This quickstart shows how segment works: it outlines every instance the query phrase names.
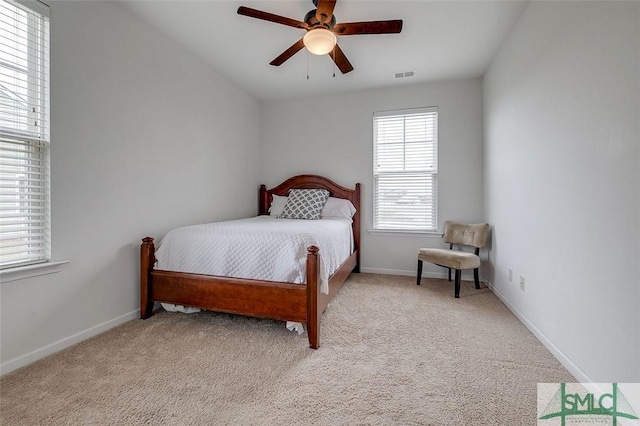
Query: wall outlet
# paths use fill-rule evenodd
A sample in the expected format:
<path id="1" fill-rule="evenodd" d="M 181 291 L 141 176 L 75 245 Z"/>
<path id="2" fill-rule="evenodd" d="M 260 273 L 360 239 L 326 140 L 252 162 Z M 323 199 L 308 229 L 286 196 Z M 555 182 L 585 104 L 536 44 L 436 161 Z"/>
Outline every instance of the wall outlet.
<path id="1" fill-rule="evenodd" d="M 510 267 L 508 271 L 508 276 L 509 282 L 512 282 L 513 278 L 513 271 Z"/>
<path id="2" fill-rule="evenodd" d="M 525 289 L 525 277 L 521 275 L 520 278 L 520 288 L 524 293 Z"/>

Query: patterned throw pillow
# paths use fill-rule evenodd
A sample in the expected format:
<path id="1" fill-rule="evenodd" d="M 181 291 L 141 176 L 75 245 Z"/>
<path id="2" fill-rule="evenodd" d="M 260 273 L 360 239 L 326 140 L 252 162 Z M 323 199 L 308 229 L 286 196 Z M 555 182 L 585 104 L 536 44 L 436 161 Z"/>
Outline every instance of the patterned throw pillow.
<path id="1" fill-rule="evenodd" d="M 312 220 L 319 219 L 322 210 L 329 197 L 329 191 L 322 189 L 290 189 L 287 201 L 283 211 L 279 218 L 296 219 L 308 219 Z"/>

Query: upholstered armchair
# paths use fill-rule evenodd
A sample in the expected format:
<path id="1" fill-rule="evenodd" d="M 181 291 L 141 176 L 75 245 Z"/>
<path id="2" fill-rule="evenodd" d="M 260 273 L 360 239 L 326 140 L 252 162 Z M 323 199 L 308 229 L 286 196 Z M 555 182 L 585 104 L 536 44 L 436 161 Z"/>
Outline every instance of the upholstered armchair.
<path id="1" fill-rule="evenodd" d="M 466 223 L 446 221 L 443 238 L 445 242 L 449 244 L 449 249 L 425 248 L 421 248 L 418 253 L 417 278 L 417 285 L 420 285 L 421 281 L 423 262 L 427 262 L 448 268 L 448 278 L 451 282 L 451 269 L 455 270 L 455 287 L 454 294 L 455 298 L 459 298 L 461 275 L 461 271 L 467 269 L 474 269 L 474 281 L 476 289 L 480 289 L 479 278 L 479 269 L 481 262 L 479 255 L 479 250 L 485 246 L 489 230 L 489 224 L 485 223 L 470 224 Z M 473 249 L 473 252 L 463 250 L 465 247 Z"/>

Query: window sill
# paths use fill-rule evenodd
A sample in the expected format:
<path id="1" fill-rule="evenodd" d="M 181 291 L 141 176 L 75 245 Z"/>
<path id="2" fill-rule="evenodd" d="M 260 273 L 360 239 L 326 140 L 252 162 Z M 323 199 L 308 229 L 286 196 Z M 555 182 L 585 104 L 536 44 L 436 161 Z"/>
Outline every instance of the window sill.
<path id="1" fill-rule="evenodd" d="M 69 261 L 49 261 L 51 262 L 42 263 L 20 267 L 12 268 L 4 270 L 0 270 L 0 283 L 2 283 L 24 279 L 60 272 L 62 268 L 62 265 L 69 263 Z"/>
<path id="2" fill-rule="evenodd" d="M 443 233 L 437 231 L 433 231 L 397 230 L 392 230 L 372 229 L 368 230 L 368 234 L 372 236 L 399 237 L 424 238 L 442 238 Z"/>

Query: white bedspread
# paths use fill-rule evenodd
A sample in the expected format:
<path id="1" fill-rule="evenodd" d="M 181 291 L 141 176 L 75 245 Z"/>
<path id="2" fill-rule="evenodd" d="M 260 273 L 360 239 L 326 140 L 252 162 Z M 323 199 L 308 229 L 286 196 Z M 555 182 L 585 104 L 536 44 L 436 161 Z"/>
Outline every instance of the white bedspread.
<path id="1" fill-rule="evenodd" d="M 328 294 L 328 278 L 333 274 L 352 252 L 353 239 L 350 220 L 335 218 L 315 220 L 280 219 L 268 216 L 258 216 L 253 218 L 219 222 L 176 228 L 165 235 L 155 253 L 157 261 L 156 269 L 252 279 L 298 283 L 306 283 L 306 265 L 307 247 L 314 245 L 320 248 L 320 291 Z"/>

